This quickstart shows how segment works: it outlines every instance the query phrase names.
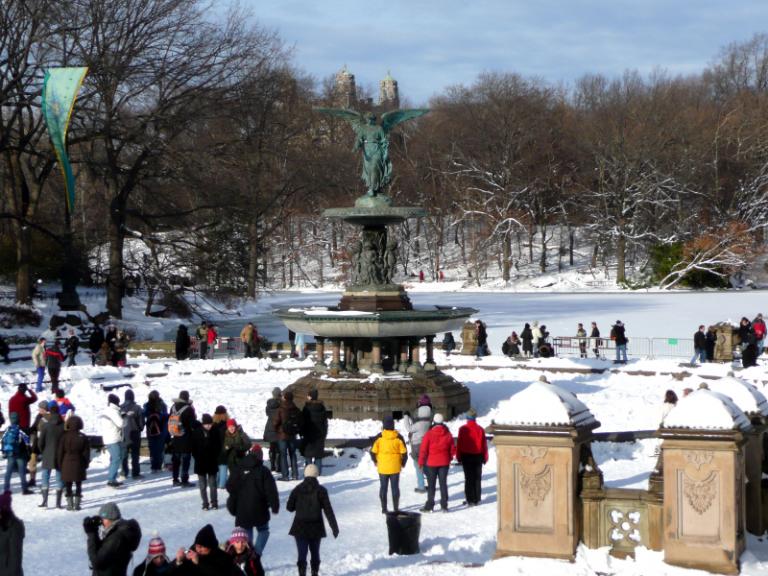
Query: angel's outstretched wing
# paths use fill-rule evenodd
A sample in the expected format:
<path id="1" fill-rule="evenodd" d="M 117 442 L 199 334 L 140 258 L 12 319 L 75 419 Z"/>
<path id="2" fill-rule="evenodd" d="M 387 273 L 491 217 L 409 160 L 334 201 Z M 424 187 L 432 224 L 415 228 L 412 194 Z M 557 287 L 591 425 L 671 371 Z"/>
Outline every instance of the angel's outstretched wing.
<path id="1" fill-rule="evenodd" d="M 334 116 L 344 119 L 351 124 L 354 129 L 366 123 L 364 115 L 354 110 L 334 108 L 321 108 L 317 107 L 312 109 L 317 112 Z"/>
<path id="2" fill-rule="evenodd" d="M 405 121 L 421 116 L 429 112 L 429 109 L 406 109 L 402 110 L 395 110 L 383 114 L 381 118 L 381 124 L 383 129 L 388 132 L 398 124 Z"/>

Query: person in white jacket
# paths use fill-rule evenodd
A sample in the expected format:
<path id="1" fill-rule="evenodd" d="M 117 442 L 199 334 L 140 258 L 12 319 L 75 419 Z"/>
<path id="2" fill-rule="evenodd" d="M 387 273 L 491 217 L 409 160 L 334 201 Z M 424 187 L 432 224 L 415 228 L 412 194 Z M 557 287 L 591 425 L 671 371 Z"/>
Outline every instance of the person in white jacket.
<path id="1" fill-rule="evenodd" d="M 404 422 L 411 447 L 411 457 L 413 461 L 417 480 L 417 486 L 414 492 L 421 493 L 426 493 L 425 479 L 423 469 L 419 466 L 418 461 L 420 447 L 424 436 L 431 427 L 433 412 L 430 396 L 423 394 L 418 401 L 418 405 L 415 417 L 411 417 L 409 413 L 404 414 Z"/>
<path id="2" fill-rule="evenodd" d="M 533 340 L 533 356 L 537 359 L 540 355 L 540 349 L 542 342 L 542 332 L 539 326 L 538 321 L 533 321 L 531 328 Z"/>
<path id="3" fill-rule="evenodd" d="M 46 362 L 45 357 L 45 350 L 46 340 L 44 337 L 40 337 L 37 344 L 34 348 L 32 354 L 32 358 L 36 373 L 37 379 L 35 392 L 43 392 L 43 381 L 45 373 Z"/>
<path id="4" fill-rule="evenodd" d="M 118 396 L 112 393 L 108 397 L 108 404 L 105 412 L 101 414 L 100 419 L 102 439 L 110 457 L 107 486 L 116 487 L 122 485 L 117 480 L 118 472 L 122 462 L 123 458 L 124 443 L 123 438 L 123 417 L 120 410 L 120 400 Z"/>

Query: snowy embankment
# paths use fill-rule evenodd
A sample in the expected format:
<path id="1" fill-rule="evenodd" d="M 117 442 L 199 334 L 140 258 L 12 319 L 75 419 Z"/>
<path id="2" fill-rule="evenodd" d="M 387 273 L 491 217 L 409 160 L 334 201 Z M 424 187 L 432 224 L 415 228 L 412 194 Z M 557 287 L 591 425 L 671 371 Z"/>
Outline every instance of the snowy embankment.
<path id="1" fill-rule="evenodd" d="M 592 575 L 603 574 L 630 575 L 649 574 L 688 575 L 700 573 L 664 565 L 662 554 L 640 549 L 635 561 L 611 559 L 605 550 L 580 549 L 575 565 L 553 560 L 510 558 L 494 561 L 496 522 L 496 459 L 494 450 L 484 471 L 482 504 L 476 508 L 462 508 L 463 476 L 459 467 L 453 467 L 449 476 L 451 513 L 422 516 L 421 555 L 402 557 L 388 556 L 386 528 L 378 507 L 378 480 L 375 467 L 367 454 L 354 449 L 327 460 L 322 483 L 328 487 L 341 529 L 340 539 L 324 541 L 322 575 L 391 575 L 415 571 L 419 574 L 505 576 L 511 574 Z M 447 372 L 468 386 L 482 426 L 489 425 L 506 400 L 542 375 L 576 394 L 602 424 L 597 431 L 648 430 L 658 426 L 664 390 L 698 386 L 701 375 L 725 377 L 731 366 L 711 365 L 690 370 L 694 375 L 678 382 L 669 374 L 684 370 L 676 362 L 641 360 L 615 370 L 610 361 L 545 359 L 516 363 L 494 355 L 478 362 L 462 357 L 446 358 L 439 352 L 437 359 Z M 138 519 L 145 534 L 135 561 L 140 561 L 154 529 L 165 539 L 169 552 L 191 544 L 197 530 L 210 521 L 223 541 L 234 525 L 224 507 L 217 511 L 202 512 L 197 490 L 173 488 L 168 472 L 130 483 L 118 491 L 105 487 L 107 458 L 101 455 L 93 460 L 85 488 L 83 512 L 75 513 L 37 508 L 40 496 L 14 497 L 14 507 L 26 524 L 25 573 L 69 576 L 89 573 L 81 518 L 95 513 L 103 502 L 116 500 L 126 516 Z M 65 386 L 90 432 L 97 432 L 97 417 L 107 401 L 102 384 L 128 384 L 142 402 L 150 389 L 157 389 L 168 402 L 184 388 L 189 391 L 199 415 L 223 403 L 249 434 L 260 436 L 266 421 L 264 407 L 273 387 L 288 385 L 308 370 L 312 361 L 224 360 L 181 362 L 132 358 L 130 367 L 120 369 L 83 366 L 62 369 Z M 656 439 L 634 443 L 596 443 L 593 449 L 609 485 L 620 487 L 644 487 L 655 460 Z M 283 510 L 271 522 L 271 538 L 263 559 L 269 575 L 295 575 L 295 545 L 287 533 L 292 517 Z M 743 574 L 768 574 L 768 546 L 751 537 L 743 561 Z M 32 378 L 29 363 L 16 363 L 0 374 L 0 400 L 4 408 L 17 383 Z M 370 437 L 380 430 L 379 422 L 331 421 L 329 437 Z M 417 510 L 425 500 L 414 492 L 415 480 L 411 462 L 401 477 L 402 507 Z M 738 373 L 762 390 L 768 378 L 768 367 L 762 366 Z M 279 483 L 282 505 L 295 483 Z M 604 370 L 601 374 L 566 371 L 580 368 Z M 455 434 L 462 421 L 448 423 Z M 56 562 L 51 562 L 51 550 L 55 550 Z M 637 375 L 640 370 L 656 375 Z"/>

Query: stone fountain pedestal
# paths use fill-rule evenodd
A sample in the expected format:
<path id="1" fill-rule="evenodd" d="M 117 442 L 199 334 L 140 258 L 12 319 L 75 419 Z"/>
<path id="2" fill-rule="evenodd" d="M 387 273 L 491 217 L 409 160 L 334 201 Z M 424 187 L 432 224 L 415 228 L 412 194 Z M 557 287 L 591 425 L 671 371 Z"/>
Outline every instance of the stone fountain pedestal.
<path id="1" fill-rule="evenodd" d="M 361 240 L 352 246 L 351 280 L 337 306 L 328 308 L 280 309 L 275 312 L 289 330 L 314 336 L 317 341 L 317 359 L 315 370 L 290 386 L 296 399 L 302 402 L 313 387 L 334 417 L 352 420 L 379 419 L 394 413 L 414 410 L 421 395 L 428 394 L 436 411 L 450 419 L 470 408 L 469 390 L 451 377 L 437 370 L 433 355 L 434 341 L 438 334 L 460 329 L 476 309 L 435 306 L 414 308 L 404 287 L 392 281 L 396 269 L 397 243 L 387 235 L 387 226 L 401 223 L 404 219 L 424 217 L 422 208 L 389 206 L 389 198 L 364 196 L 357 201 L 355 207 L 325 210 L 325 217 L 340 219 L 361 228 Z M 326 355 L 329 351 L 330 363 L 326 363 Z"/>

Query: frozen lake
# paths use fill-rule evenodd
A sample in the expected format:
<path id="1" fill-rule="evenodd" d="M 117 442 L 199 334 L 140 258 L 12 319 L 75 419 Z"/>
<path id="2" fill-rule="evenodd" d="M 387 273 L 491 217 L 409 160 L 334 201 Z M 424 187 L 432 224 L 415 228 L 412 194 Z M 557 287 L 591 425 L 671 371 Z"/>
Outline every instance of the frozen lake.
<path id="1" fill-rule="evenodd" d="M 479 310 L 478 317 L 487 322 L 490 346 L 497 354 L 503 341 L 513 329 L 520 333 L 525 322 L 537 321 L 547 326 L 552 336 L 575 335 L 577 322 L 582 322 L 589 330 L 589 322 L 596 321 L 603 335 L 607 336 L 613 323 L 619 319 L 624 322 L 629 338 L 640 337 L 691 338 L 700 323 L 707 325 L 729 320 L 736 324 L 743 315 L 752 320 L 758 313 L 768 309 L 762 305 L 768 296 L 765 291 L 723 292 L 686 292 L 558 293 L 419 292 L 409 292 L 412 303 L 417 307 L 433 305 L 450 306 L 470 306 Z M 237 335 L 246 321 L 252 320 L 258 325 L 259 331 L 271 340 L 285 340 L 288 334 L 281 322 L 270 313 L 272 309 L 283 307 L 332 306 L 338 303 L 341 292 L 282 292 L 260 297 L 251 316 L 221 323 L 223 335 Z"/>

